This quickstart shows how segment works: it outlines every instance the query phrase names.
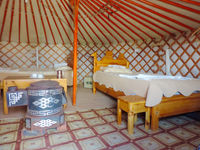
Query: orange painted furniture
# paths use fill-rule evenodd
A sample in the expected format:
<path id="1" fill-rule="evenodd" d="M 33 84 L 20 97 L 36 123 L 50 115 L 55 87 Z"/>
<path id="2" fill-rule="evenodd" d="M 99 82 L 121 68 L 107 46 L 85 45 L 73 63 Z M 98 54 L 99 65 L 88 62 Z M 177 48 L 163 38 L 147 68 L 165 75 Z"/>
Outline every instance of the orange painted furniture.
<path id="1" fill-rule="evenodd" d="M 150 107 L 145 107 L 145 98 L 135 95 L 132 95 L 128 96 L 119 96 L 118 98 L 117 115 L 118 124 L 121 124 L 121 110 L 122 110 L 128 113 L 128 132 L 129 134 L 133 134 L 134 118 L 135 116 L 135 122 L 137 119 L 137 113 L 140 113 L 145 112 L 145 129 L 149 130 L 150 120 Z"/>

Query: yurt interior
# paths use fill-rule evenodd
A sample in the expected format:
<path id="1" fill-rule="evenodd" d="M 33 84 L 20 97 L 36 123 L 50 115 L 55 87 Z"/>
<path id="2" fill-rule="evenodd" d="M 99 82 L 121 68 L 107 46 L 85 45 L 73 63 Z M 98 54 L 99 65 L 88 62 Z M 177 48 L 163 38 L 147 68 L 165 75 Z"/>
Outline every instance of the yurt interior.
<path id="1" fill-rule="evenodd" d="M 0 99 L 0 150 L 113 150 L 164 150 L 168 149 L 175 150 L 200 150 L 200 0 L 194 0 L 0 0 Z"/>

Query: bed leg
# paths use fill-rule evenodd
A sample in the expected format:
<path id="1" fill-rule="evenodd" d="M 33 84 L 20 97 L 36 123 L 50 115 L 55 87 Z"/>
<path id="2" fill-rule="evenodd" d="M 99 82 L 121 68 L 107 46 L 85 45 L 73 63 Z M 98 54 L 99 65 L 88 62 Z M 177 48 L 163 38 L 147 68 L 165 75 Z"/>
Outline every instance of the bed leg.
<path id="1" fill-rule="evenodd" d="M 94 96 L 96 93 L 96 88 L 94 86 L 93 91 Z"/>
<path id="2" fill-rule="evenodd" d="M 145 129 L 148 130 L 149 129 L 150 121 L 150 107 L 148 107 L 146 112 L 145 113 Z"/>
<path id="3" fill-rule="evenodd" d="M 154 130 L 158 130 L 159 126 L 159 111 L 158 110 L 154 110 L 154 108 L 152 108 L 151 117 L 152 115 L 151 122 L 151 129 Z"/>

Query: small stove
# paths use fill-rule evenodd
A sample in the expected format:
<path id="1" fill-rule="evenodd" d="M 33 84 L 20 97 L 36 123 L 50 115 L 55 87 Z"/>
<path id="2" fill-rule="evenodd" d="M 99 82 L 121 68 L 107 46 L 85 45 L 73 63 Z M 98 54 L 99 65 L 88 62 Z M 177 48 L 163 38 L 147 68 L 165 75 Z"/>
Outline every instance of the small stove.
<path id="1" fill-rule="evenodd" d="M 25 117 L 25 128 L 31 131 L 36 131 L 41 133 L 45 133 L 47 129 L 53 129 L 51 128 L 57 129 L 63 125 L 65 125 L 63 106 L 66 102 L 66 98 L 65 93 L 63 89 L 63 87 L 61 87 L 57 81 L 46 80 L 44 81 L 40 81 L 32 83 L 27 89 L 28 103 L 27 109 L 27 113 Z"/>

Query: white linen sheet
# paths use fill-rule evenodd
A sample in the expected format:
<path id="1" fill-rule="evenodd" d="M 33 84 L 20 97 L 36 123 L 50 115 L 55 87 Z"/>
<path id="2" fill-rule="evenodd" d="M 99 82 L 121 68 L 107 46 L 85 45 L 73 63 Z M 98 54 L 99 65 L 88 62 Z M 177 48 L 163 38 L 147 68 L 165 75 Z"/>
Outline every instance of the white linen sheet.
<path id="1" fill-rule="evenodd" d="M 170 97 L 174 95 L 178 92 L 185 96 L 189 96 L 191 94 L 195 91 L 200 91 L 200 79 L 187 78 L 183 77 L 166 76 L 158 75 L 151 75 L 143 74 L 143 75 L 136 73 L 135 75 L 134 73 L 130 75 L 131 74 L 114 73 L 98 71 L 93 75 L 93 80 L 101 85 L 104 84 L 107 88 L 111 87 L 116 91 L 123 91 L 125 95 L 131 95 L 135 94 L 144 97 L 146 97 L 146 106 L 151 107 L 155 106 L 161 102 L 163 96 L 168 97 Z"/>
<path id="2" fill-rule="evenodd" d="M 119 74 L 120 77 L 123 77 L 133 79 L 141 79 L 145 80 L 158 79 L 168 79 L 183 80 L 190 80 L 193 78 L 189 78 L 180 76 L 175 76 L 161 75 L 156 75 L 142 74 L 132 75 L 134 74 L 129 75 L 125 74 Z"/>

